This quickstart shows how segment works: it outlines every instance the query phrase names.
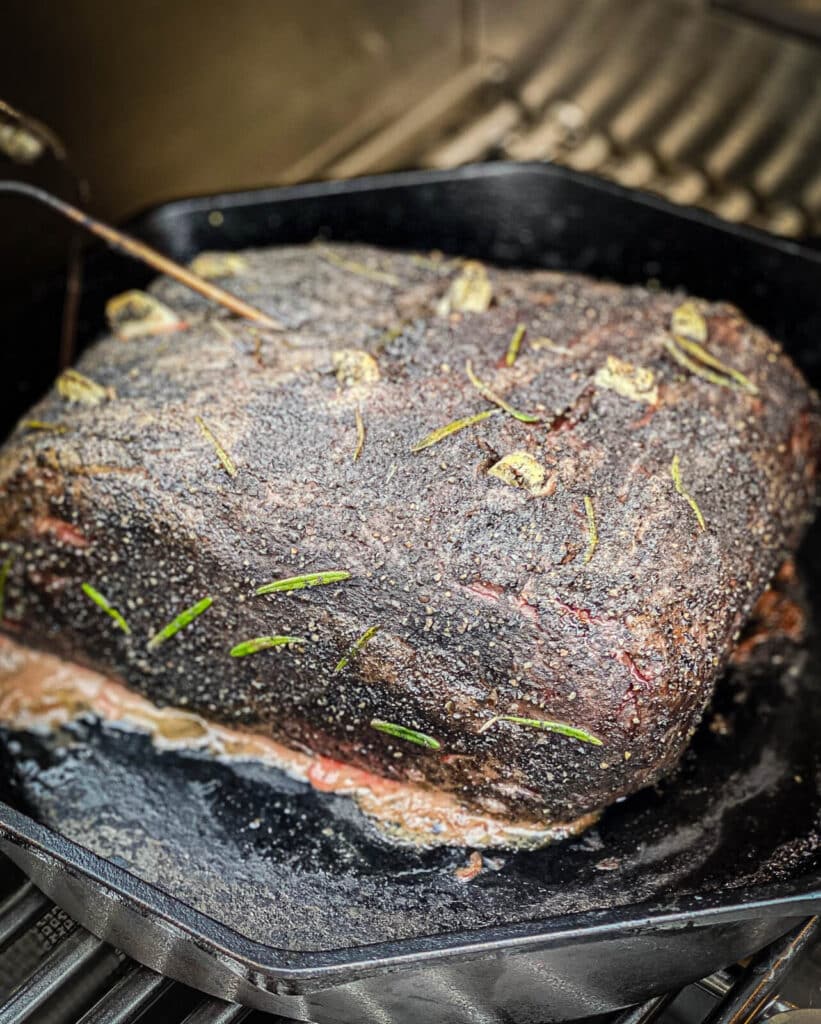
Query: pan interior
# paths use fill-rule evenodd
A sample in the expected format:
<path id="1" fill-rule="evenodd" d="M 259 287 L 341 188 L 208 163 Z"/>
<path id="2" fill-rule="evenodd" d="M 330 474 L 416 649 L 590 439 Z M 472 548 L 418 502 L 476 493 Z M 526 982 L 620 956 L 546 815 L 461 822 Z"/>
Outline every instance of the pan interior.
<path id="1" fill-rule="evenodd" d="M 417 851 L 390 844 L 371 827 L 348 799 L 320 793 L 273 768 L 252 762 L 222 762 L 195 752 L 158 752 L 146 735 L 86 716 L 47 736 L 6 730 L 0 733 L 12 770 L 7 782 L 11 802 L 40 821 L 249 938 L 277 948 L 302 951 L 342 949 L 378 942 L 548 919 L 594 909 L 607 910 L 650 901 L 673 908 L 680 897 L 701 896 L 708 907 L 719 895 L 745 894 L 780 881 L 816 874 L 821 866 L 821 804 L 818 738 L 821 734 L 821 632 L 818 628 L 821 522 L 806 539 L 799 559 L 810 620 L 806 642 L 769 641 L 748 664 L 729 669 L 682 765 L 673 777 L 608 809 L 598 825 L 582 836 L 536 851 L 485 855 L 482 873 L 469 882 L 455 875 L 470 853 L 456 848 Z"/>

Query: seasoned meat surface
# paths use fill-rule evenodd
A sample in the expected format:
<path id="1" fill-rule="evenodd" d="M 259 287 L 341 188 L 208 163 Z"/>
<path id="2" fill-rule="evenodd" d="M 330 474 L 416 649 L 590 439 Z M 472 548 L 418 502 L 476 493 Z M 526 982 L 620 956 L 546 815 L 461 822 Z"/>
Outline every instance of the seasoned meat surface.
<path id="1" fill-rule="evenodd" d="M 0 455 L 0 561 L 7 561 L 4 628 L 17 640 L 82 662 L 122 681 L 158 704 L 183 707 L 384 776 L 449 791 L 466 804 L 503 818 L 568 823 L 656 780 L 679 760 L 748 614 L 812 515 L 820 421 L 816 398 L 779 346 L 729 305 L 552 272 L 507 270 L 355 246 L 313 246 L 249 251 L 216 271 L 234 275 L 220 283 L 275 315 L 288 329 L 278 333 L 231 319 L 165 279 L 151 290 L 175 315 L 134 323 L 145 302 L 119 304 L 116 330 L 87 351 L 67 384 L 65 379 L 18 426 Z M 350 574 L 334 582 L 258 595 L 265 583 L 323 572 Z M 249 653 L 244 641 L 270 636 L 302 639 Z M 200 602 L 201 613 L 149 644 L 163 627 Z"/>

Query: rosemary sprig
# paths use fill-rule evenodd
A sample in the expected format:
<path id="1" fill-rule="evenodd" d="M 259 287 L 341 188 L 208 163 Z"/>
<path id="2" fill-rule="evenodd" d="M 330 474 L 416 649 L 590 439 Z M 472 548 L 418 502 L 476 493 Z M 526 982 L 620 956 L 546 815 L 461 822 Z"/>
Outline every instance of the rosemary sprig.
<path id="1" fill-rule="evenodd" d="M 419 731 L 397 724 L 374 718 L 370 722 L 370 727 L 381 732 L 416 744 L 434 750 L 441 750 L 441 744 L 437 739 Z"/>
<path id="2" fill-rule="evenodd" d="M 480 735 L 485 732 L 495 724 L 500 721 L 539 729 L 572 738 L 596 746 L 603 746 L 603 741 L 584 728 L 557 721 L 530 718 L 513 715 L 497 715 L 486 721 L 478 731 Z"/>
<path id="3" fill-rule="evenodd" d="M 667 337 L 663 339 L 665 347 L 669 353 L 679 364 L 704 380 L 722 387 L 739 389 L 753 395 L 758 394 L 758 389 L 743 373 L 724 363 L 705 348 L 703 344 L 708 338 L 708 326 L 706 320 L 693 301 L 688 300 L 675 309 L 671 318 L 671 327 L 672 339 Z"/>
<path id="4" fill-rule="evenodd" d="M 710 370 L 689 357 L 671 337 L 663 337 L 662 344 L 677 363 L 697 376 L 706 381 L 721 387 L 733 387 L 726 378 Z"/>
<path id="5" fill-rule="evenodd" d="M 505 365 L 509 367 L 513 366 L 518 356 L 522 341 L 526 332 L 526 325 L 519 322 L 510 340 L 505 357 Z"/>
<path id="6" fill-rule="evenodd" d="M 433 431 L 412 446 L 411 451 L 417 453 L 462 430 L 500 413 L 500 409 L 483 410 L 483 411 L 473 415 L 457 419 Z"/>
<path id="7" fill-rule="evenodd" d="M 209 596 L 204 598 L 191 607 L 182 612 L 149 640 L 148 646 L 151 650 L 173 636 L 186 627 L 209 608 L 213 603 L 213 598 Z"/>
<path id="8" fill-rule="evenodd" d="M 682 338 L 692 341 L 703 343 L 708 340 L 708 328 L 707 321 L 693 300 L 687 300 L 674 310 L 671 319 L 671 332 L 678 339 Z"/>
<path id="9" fill-rule="evenodd" d="M 194 419 L 205 439 L 209 441 L 214 448 L 218 458 L 223 467 L 230 477 L 234 478 L 237 474 L 236 466 L 227 452 L 213 433 L 201 417 L 195 415 Z"/>
<path id="10" fill-rule="evenodd" d="M 351 575 L 349 571 L 339 570 L 331 570 L 327 571 L 321 571 L 274 581 L 261 586 L 256 589 L 256 594 L 260 595 L 298 590 L 310 587 L 341 582 L 349 579 Z"/>
<path id="11" fill-rule="evenodd" d="M 678 346 L 700 363 L 713 368 L 729 379 L 723 382 L 723 386 L 731 388 L 730 380 L 736 383 L 739 388 L 753 395 L 758 394 L 758 389 L 749 378 L 736 369 L 724 363 L 712 354 L 699 343 L 682 336 L 673 336 Z"/>
<path id="12" fill-rule="evenodd" d="M 531 340 L 529 346 L 537 351 L 542 350 L 546 350 L 563 355 L 568 355 L 572 354 L 572 349 L 559 345 L 547 337 L 542 336 Z"/>
<path id="13" fill-rule="evenodd" d="M 10 574 L 13 563 L 13 556 L 9 555 L 0 566 L 0 623 L 3 620 L 5 612 L 5 594 L 7 581 Z"/>
<path id="14" fill-rule="evenodd" d="M 588 529 L 588 545 L 583 560 L 584 564 L 589 563 L 592 558 L 598 543 L 598 534 L 594 507 L 590 496 L 584 495 L 584 504 L 587 517 Z"/>
<path id="15" fill-rule="evenodd" d="M 360 408 L 357 406 L 354 411 L 356 427 L 357 441 L 353 456 L 353 461 L 357 461 L 361 455 L 364 447 L 365 439 L 365 428 Z"/>
<path id="16" fill-rule="evenodd" d="M 531 414 L 522 412 L 516 409 L 498 395 L 475 375 L 470 360 L 465 363 L 466 372 L 470 381 L 476 389 L 484 398 L 521 422 L 530 423 L 540 423 L 540 418 Z"/>
<path id="17" fill-rule="evenodd" d="M 381 629 L 381 625 L 376 624 L 367 629 L 356 639 L 343 657 L 339 660 L 334 669 L 334 674 L 337 674 L 345 669 L 351 660 L 360 650 L 364 648 L 377 632 Z"/>
<path id="18" fill-rule="evenodd" d="M 37 431 L 52 432 L 62 434 L 68 430 L 67 426 L 63 424 L 31 419 L 22 421 L 21 426 L 25 429 Z"/>
<path id="19" fill-rule="evenodd" d="M 683 497 L 688 502 L 696 517 L 702 531 L 706 531 L 706 524 L 702 513 L 696 500 L 686 490 L 683 485 L 681 477 L 679 455 L 675 454 L 672 460 L 670 470 L 671 474 L 677 493 Z"/>
<path id="20" fill-rule="evenodd" d="M 318 254 L 328 262 L 358 276 L 395 286 L 400 284 L 399 278 L 395 275 L 388 272 L 374 269 L 360 262 L 346 259 L 342 257 L 332 250 L 322 246 L 317 246 Z"/>
<path id="21" fill-rule="evenodd" d="M 130 635 L 131 630 L 128 624 L 120 612 L 110 604 L 106 598 L 89 583 L 83 582 L 80 587 L 86 595 L 100 608 L 113 619 L 116 624 L 125 634 Z"/>
<path id="22" fill-rule="evenodd" d="M 307 642 L 304 638 L 286 635 L 273 635 L 247 640 L 236 645 L 230 650 L 230 655 L 235 658 L 242 657 L 268 649 L 293 644 L 303 644 Z"/>

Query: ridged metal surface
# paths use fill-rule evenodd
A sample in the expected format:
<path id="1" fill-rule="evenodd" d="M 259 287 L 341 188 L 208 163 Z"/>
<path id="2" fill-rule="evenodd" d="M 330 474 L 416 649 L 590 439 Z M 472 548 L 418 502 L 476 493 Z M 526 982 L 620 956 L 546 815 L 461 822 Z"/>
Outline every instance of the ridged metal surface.
<path id="1" fill-rule="evenodd" d="M 80 1024 L 127 1024 L 138 1019 L 145 1011 L 159 1000 L 163 993 L 172 987 L 173 982 L 142 966 L 132 963 L 120 979 L 82 1016 Z"/>
<path id="2" fill-rule="evenodd" d="M 138 1021 L 154 1024 L 235 1024 L 247 1020 L 253 1011 L 201 995 L 130 960 L 77 925 L 30 882 L 20 877 L 10 863 L 0 856 L 0 880 L 2 884 L 0 906 L 0 1024 L 134 1024 Z M 277 1018 L 258 1014 L 251 1018 L 259 1024 L 274 1024 Z"/>
<path id="3" fill-rule="evenodd" d="M 27 978 L 23 979 L 0 1010 L 0 1024 L 19 1024 L 24 1021 L 43 1019 L 41 1013 L 48 1002 L 59 995 L 60 991 L 88 969 L 104 952 L 104 945 L 92 935 L 78 930 L 56 946 Z"/>
<path id="4" fill-rule="evenodd" d="M 494 52 L 494 37 L 488 33 L 482 40 L 474 62 L 401 118 L 357 141 L 331 163 L 314 162 L 314 176 L 339 177 L 414 166 L 445 168 L 487 159 L 550 160 L 658 194 L 679 203 L 699 205 L 731 221 L 747 222 L 788 237 L 821 231 L 821 47 L 705 5 L 679 0 L 554 0 L 532 30 L 541 45 L 501 62 Z"/>
<path id="5" fill-rule="evenodd" d="M 796 961 L 816 940 L 821 930 L 821 918 L 816 916 L 809 919 L 778 942 L 761 952 L 750 961 L 731 988 L 708 1016 L 704 1024 L 749 1024 L 761 1015 L 788 976 Z"/>
<path id="6" fill-rule="evenodd" d="M 139 1021 L 167 1024 L 284 1024 L 285 1018 L 268 1015 L 198 994 L 132 961 L 123 961 L 117 952 L 63 916 L 58 917 L 57 929 L 47 923 L 56 909 L 28 882 L 21 880 L 0 906 L 0 933 L 8 938 L 0 953 L 0 978 L 8 974 L 8 957 L 18 943 L 35 938 L 41 955 L 26 967 L 18 966 L 19 976 L 0 1005 L 0 1024 L 135 1024 Z M 777 996 L 797 958 L 811 946 L 821 930 L 818 918 L 812 918 L 765 950 L 732 976 L 720 971 L 699 984 L 715 998 L 715 1005 L 705 1024 L 753 1024 L 777 1013 L 796 1011 L 795 1005 Z M 607 1024 L 642 1024 L 677 1019 L 668 1012 L 676 1004 L 676 992 L 614 1015 Z M 11 866 L 0 857 L 0 872 L 12 872 Z"/>

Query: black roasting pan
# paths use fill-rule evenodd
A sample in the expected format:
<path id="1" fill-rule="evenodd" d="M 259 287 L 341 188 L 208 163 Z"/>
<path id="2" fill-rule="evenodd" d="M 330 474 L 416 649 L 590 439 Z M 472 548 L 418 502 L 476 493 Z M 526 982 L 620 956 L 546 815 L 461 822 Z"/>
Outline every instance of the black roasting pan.
<path id="1" fill-rule="evenodd" d="M 808 640 L 726 677 L 681 769 L 670 779 L 613 807 L 590 833 L 543 850 L 487 857 L 483 873 L 467 884 L 453 874 L 468 855 L 459 849 L 409 851 L 390 846 L 369 828 L 344 799 L 320 793 L 252 763 L 216 761 L 194 751 L 157 751 L 145 736 L 84 717 L 54 735 L 0 731 L 0 848 L 78 921 L 144 963 L 210 993 L 306 1021 L 542 1022 L 602 1013 L 678 986 L 751 953 L 821 906 L 821 632 L 821 529 L 815 527 L 797 559 L 811 612 Z M 821 257 L 809 246 L 776 239 L 552 166 L 491 164 L 440 173 L 418 173 L 183 200 L 150 211 L 129 225 L 134 233 L 181 261 L 202 250 L 312 241 L 320 237 L 466 255 L 502 264 L 572 269 L 623 282 L 647 281 L 733 302 L 780 339 L 816 386 L 821 378 Z M 2 346 L 3 431 L 52 378 L 59 323 L 59 287 L 45 284 L 9 307 L 3 323 L 16 344 Z M 80 331 L 86 340 L 99 330 L 106 297 L 149 280 L 145 269 L 111 252 L 93 251 L 88 262 Z"/>

